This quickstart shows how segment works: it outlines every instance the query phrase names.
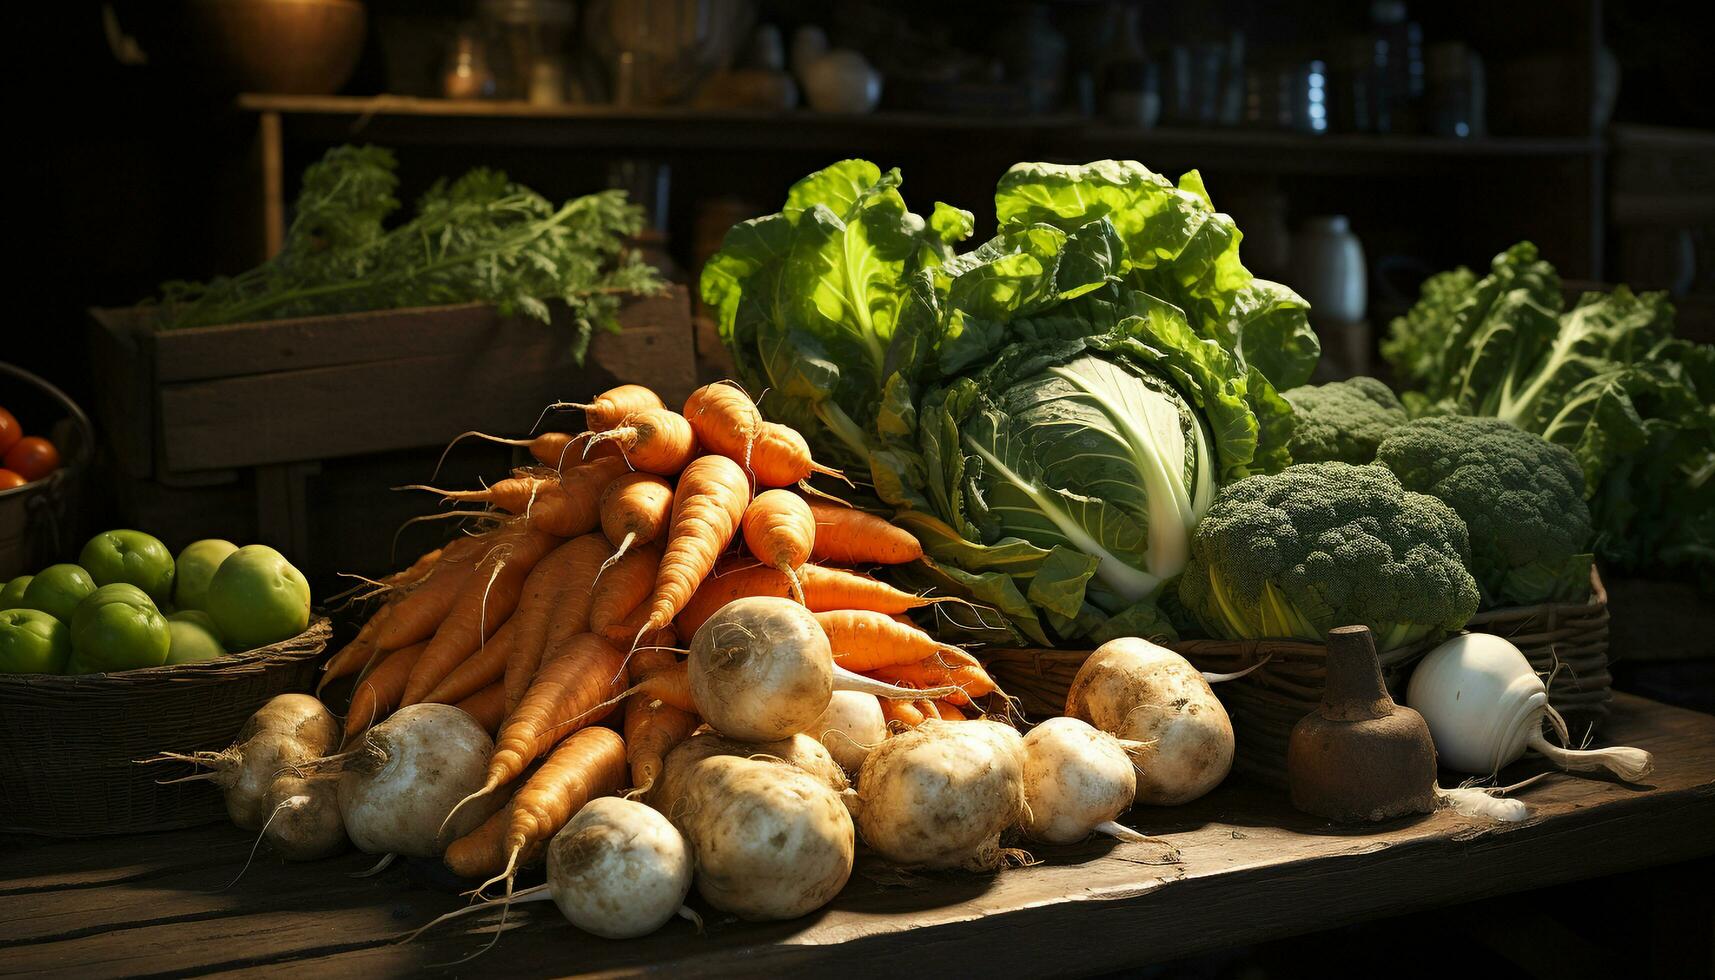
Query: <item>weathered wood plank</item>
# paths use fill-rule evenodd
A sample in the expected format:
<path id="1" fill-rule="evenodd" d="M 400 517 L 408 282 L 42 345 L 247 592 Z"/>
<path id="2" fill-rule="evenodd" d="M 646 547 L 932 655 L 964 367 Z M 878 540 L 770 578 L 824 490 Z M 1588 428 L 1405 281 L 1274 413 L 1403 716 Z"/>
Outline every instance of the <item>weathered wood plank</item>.
<path id="1" fill-rule="evenodd" d="M 990 875 L 899 875 L 868 854 L 834 906 L 791 923 L 742 924 L 696 903 L 709 919 L 706 937 L 677 921 L 648 939 L 620 944 L 584 937 L 542 904 L 513 910 L 517 922 L 479 969 L 504 974 L 684 972 L 737 976 L 779 969 L 881 975 L 893 970 L 969 970 L 973 962 L 1000 976 L 1114 969 L 1391 914 L 1715 853 L 1715 719 L 1620 695 L 1608 733 L 1657 753 L 1658 768 L 1647 787 L 1554 775 L 1523 792 L 1534 813 L 1524 825 L 1480 826 L 1448 812 L 1356 830 L 1335 828 L 1290 810 L 1277 794 L 1236 781 L 1188 807 L 1133 813 L 1133 825 L 1166 838 L 1179 850 L 1177 863 L 1165 864 L 1160 847 L 1100 842 L 1040 850 L 1041 864 Z M 336 976 L 394 974 L 453 962 L 481 948 L 497 915 L 489 911 L 400 947 L 390 937 L 460 905 L 458 898 L 411 885 L 404 872 L 359 881 L 342 875 L 367 859 L 349 855 L 313 865 L 260 864 L 227 894 L 190 895 L 225 883 L 231 868 L 213 867 L 62 893 L 5 893 L 19 881 L 0 882 L 0 972 L 63 971 L 75 965 L 82 976 L 244 970 L 250 975 L 305 971 Z M 145 854 L 187 852 L 172 836 L 20 847 L 0 855 L 37 885 L 51 881 L 51 853 L 70 847 L 102 849 L 116 867 L 154 868 Z M 202 835 L 206 841 L 243 839 L 225 827 Z M 67 879 L 87 881 L 92 869 L 83 865 Z"/>

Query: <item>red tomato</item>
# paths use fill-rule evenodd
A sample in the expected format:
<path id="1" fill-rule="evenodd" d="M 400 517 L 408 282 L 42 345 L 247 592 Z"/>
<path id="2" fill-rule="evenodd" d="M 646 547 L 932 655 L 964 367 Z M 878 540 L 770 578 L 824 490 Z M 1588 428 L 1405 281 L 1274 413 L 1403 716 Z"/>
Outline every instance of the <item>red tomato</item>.
<path id="1" fill-rule="evenodd" d="M 21 427 L 14 416 L 6 408 L 0 407 L 0 454 L 3 454 L 11 449 L 22 436 Z"/>
<path id="2" fill-rule="evenodd" d="M 12 470 L 28 481 L 40 480 L 60 467 L 60 458 L 57 448 L 49 441 L 41 437 L 27 436 L 18 440 L 4 455 L 3 460 L 5 468 Z"/>
<path id="3" fill-rule="evenodd" d="M 6 490 L 25 485 L 28 481 L 24 479 L 21 475 L 9 469 L 0 468 L 0 490 Z"/>

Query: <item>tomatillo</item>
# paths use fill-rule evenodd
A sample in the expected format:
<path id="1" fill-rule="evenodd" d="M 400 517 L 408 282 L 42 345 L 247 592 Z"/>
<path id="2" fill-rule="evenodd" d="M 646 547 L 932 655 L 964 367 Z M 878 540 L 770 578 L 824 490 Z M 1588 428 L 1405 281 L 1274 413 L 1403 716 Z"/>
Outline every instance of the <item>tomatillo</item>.
<path id="1" fill-rule="evenodd" d="M 56 674 L 62 672 L 71 653 L 71 643 L 68 627 L 47 613 L 36 609 L 14 608 L 0 611 L 0 673 L 29 673 Z"/>
<path id="2" fill-rule="evenodd" d="M 203 610 L 209 583 L 220 564 L 237 549 L 237 545 L 222 539 L 203 539 L 191 543 L 180 552 L 176 560 L 173 601 L 177 609 Z"/>
<path id="3" fill-rule="evenodd" d="M 171 636 L 166 619 L 161 615 L 148 595 L 133 584 L 113 583 L 99 588 L 80 603 L 72 615 L 70 626 L 72 654 L 66 668 L 68 674 L 112 672 L 159 666 L 165 662 L 171 647 Z"/>
<path id="4" fill-rule="evenodd" d="M 79 561 L 99 587 L 122 582 L 141 588 L 157 606 L 171 602 L 175 567 L 172 555 L 160 540 L 140 531 L 121 529 L 99 533 L 88 541 L 80 554 Z"/>
<path id="5" fill-rule="evenodd" d="M 37 573 L 24 591 L 21 605 L 45 612 L 64 623 L 68 624 L 75 608 L 88 596 L 96 591 L 96 584 L 85 569 L 77 565 L 61 563 L 50 566 Z"/>
<path id="6" fill-rule="evenodd" d="M 311 598 L 306 578 L 276 550 L 263 545 L 248 545 L 237 550 L 222 562 L 209 584 L 206 596 L 206 610 L 211 616 L 228 651 L 243 651 L 285 640 L 305 631 L 309 622 Z"/>

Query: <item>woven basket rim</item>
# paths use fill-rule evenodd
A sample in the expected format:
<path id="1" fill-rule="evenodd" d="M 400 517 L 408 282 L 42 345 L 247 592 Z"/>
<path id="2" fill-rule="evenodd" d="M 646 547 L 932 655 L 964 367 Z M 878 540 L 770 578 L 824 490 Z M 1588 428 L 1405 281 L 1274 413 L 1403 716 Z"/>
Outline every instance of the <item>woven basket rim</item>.
<path id="1" fill-rule="evenodd" d="M 104 691 L 111 692 L 144 693 L 152 687 L 190 683 L 207 684 L 218 683 L 232 676 L 250 673 L 281 663 L 316 657 L 324 651 L 332 632 L 331 621 L 325 616 L 316 616 L 302 633 L 270 645 L 205 661 L 145 668 L 119 672 L 73 675 L 0 673 L 0 695 L 26 695 L 34 693 L 76 691 L 82 694 Z"/>
<path id="2" fill-rule="evenodd" d="M 1604 612 L 1609 601 L 1604 584 L 1596 567 L 1592 563 L 1591 572 L 1591 594 L 1586 600 L 1579 602 L 1550 602 L 1527 606 L 1498 607 L 1478 612 L 1469 619 L 1468 624 L 1490 625 L 1494 623 L 1515 620 L 1523 621 L 1552 614 L 1563 616 L 1573 616 Z"/>

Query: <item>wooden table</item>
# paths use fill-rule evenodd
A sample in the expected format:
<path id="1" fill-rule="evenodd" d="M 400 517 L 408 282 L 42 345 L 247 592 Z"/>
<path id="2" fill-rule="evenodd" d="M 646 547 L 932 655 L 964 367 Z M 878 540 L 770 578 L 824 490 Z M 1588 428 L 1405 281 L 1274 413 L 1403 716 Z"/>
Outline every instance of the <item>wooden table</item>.
<path id="1" fill-rule="evenodd" d="M 1108 970 L 1546 885 L 1715 854 L 1715 718 L 1621 695 L 1609 726 L 1613 740 L 1654 751 L 1658 766 L 1646 787 L 1553 775 L 1522 793 L 1534 816 L 1519 826 L 1478 825 L 1449 813 L 1356 830 L 1340 830 L 1294 813 L 1278 796 L 1235 782 L 1190 806 L 1132 815 L 1133 824 L 1169 839 L 1178 853 L 1156 845 L 1104 842 L 1038 850 L 1039 865 L 992 874 L 904 874 L 863 856 L 845 893 L 822 913 L 788 923 L 742 924 L 693 901 L 708 921 L 705 936 L 678 919 L 650 938 L 624 943 L 581 935 L 544 904 L 519 906 L 494 950 L 458 972 L 488 975 L 649 972 L 744 976 L 785 969 L 874 976 L 966 972 L 974 962 L 995 976 Z M 421 866 L 359 880 L 346 876 L 373 862 L 359 853 L 307 865 L 285 865 L 265 854 L 229 889 L 251 845 L 245 834 L 221 828 L 90 842 L 8 842 L 0 849 L 0 974 L 56 972 L 87 978 L 172 972 L 390 976 L 458 960 L 482 948 L 499 914 L 487 911 L 401 946 L 392 939 L 461 903 L 458 897 L 420 885 Z"/>

